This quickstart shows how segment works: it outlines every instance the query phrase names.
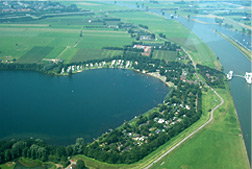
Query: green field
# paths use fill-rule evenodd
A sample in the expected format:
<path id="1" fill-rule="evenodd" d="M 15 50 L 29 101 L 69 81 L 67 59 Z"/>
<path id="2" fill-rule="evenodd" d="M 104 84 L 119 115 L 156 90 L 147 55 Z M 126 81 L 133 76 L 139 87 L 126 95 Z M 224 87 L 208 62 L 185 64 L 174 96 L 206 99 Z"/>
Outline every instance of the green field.
<path id="1" fill-rule="evenodd" d="M 177 57 L 176 56 L 176 51 L 159 50 L 155 50 L 153 53 L 153 58 L 158 59 L 163 59 L 169 61 L 175 61 Z"/>
<path id="2" fill-rule="evenodd" d="M 79 48 L 98 49 L 102 49 L 102 47 L 122 47 L 125 45 L 130 45 L 134 39 L 130 38 L 130 35 L 125 31 L 101 31 L 97 30 L 89 31 L 85 30 L 87 31 L 83 31 L 83 37 L 79 43 L 77 47 Z"/>
<path id="3" fill-rule="evenodd" d="M 34 21 L 28 23 L 14 24 L 0 24 L 0 60 L 11 60 L 15 59 L 21 63 L 36 63 L 44 58 L 49 59 L 63 59 L 67 63 L 74 61 L 84 61 L 92 59 L 99 59 L 123 54 L 119 51 L 105 51 L 101 49 L 104 47 L 122 47 L 125 45 L 130 45 L 134 41 L 126 31 L 119 30 L 117 31 L 109 28 L 105 28 L 101 30 L 97 29 L 83 29 L 81 39 L 80 36 L 81 28 L 84 23 L 83 19 L 87 16 L 82 17 L 78 16 L 74 17 L 59 17 L 42 20 L 41 23 Z M 85 57 L 79 55 L 83 51 L 85 51 Z M 68 25 L 67 21 L 71 21 L 70 25 Z M 41 50 L 37 47 L 41 47 Z"/>
<path id="4" fill-rule="evenodd" d="M 20 63 L 36 63 L 43 59 L 44 57 L 48 55 L 53 48 L 51 47 L 46 47 L 36 46 L 34 47 L 20 58 L 18 61 Z"/>
<path id="5" fill-rule="evenodd" d="M 83 49 L 79 49 L 77 53 L 75 54 L 71 60 L 71 62 L 75 62 L 86 61 L 90 60 L 106 58 L 115 56 L 120 55 L 124 54 L 123 53 L 123 51 L 115 50 L 109 50 L 95 49 L 91 49 L 81 48 Z"/>

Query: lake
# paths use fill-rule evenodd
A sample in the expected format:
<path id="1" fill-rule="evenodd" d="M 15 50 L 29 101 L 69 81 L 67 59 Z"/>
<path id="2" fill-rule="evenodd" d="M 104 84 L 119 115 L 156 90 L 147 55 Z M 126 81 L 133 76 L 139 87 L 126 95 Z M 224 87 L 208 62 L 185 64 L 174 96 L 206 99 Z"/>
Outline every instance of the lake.
<path id="1" fill-rule="evenodd" d="M 70 76 L 60 76 L 62 77 L 48 76 L 37 72 L 23 71 L 0 71 L 0 113 L 1 117 L 0 130 L 0 139 L 25 138 L 33 137 L 42 139 L 51 144 L 58 144 L 62 145 L 73 144 L 78 137 L 83 137 L 88 143 L 99 136 L 103 133 L 120 125 L 126 120 L 128 121 L 152 108 L 163 101 L 165 95 L 169 92 L 169 88 L 162 82 L 159 79 L 129 70 L 115 69 L 99 69 L 86 71 Z"/>

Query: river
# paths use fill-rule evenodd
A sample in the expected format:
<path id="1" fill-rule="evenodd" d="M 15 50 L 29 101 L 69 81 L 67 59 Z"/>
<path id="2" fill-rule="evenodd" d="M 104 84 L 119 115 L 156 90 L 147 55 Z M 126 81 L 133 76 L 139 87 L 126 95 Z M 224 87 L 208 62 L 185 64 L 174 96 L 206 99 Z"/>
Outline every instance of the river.
<path id="1" fill-rule="evenodd" d="M 1 118 L 0 129 L 0 139 L 25 138 L 31 137 L 43 139 L 49 143 L 54 144 L 66 145 L 75 143 L 75 139 L 82 136 L 88 142 L 99 136 L 103 133 L 120 125 L 126 120 L 130 120 L 136 116 L 145 112 L 163 101 L 165 95 L 168 93 L 169 89 L 163 82 L 156 78 L 128 70 L 114 69 L 98 69 L 96 70 L 90 70 L 75 74 L 70 77 L 67 76 L 59 77 L 48 76 L 37 72 L 23 71 L 0 71 L 0 114 Z"/>

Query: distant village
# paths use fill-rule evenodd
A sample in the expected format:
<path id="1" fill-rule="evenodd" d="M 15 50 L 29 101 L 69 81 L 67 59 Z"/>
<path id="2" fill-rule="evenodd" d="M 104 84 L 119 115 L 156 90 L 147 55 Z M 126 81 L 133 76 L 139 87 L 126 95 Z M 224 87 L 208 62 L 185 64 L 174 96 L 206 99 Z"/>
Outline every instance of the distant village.
<path id="1" fill-rule="evenodd" d="M 48 12 L 68 12 L 79 11 L 79 10 L 76 5 L 66 6 L 63 5 L 58 2 L 46 1 L 0 1 L 0 14 L 14 14 L 15 12 L 15 17 L 17 13 L 22 13 L 27 12 L 25 13 L 43 12 L 47 11 Z"/>

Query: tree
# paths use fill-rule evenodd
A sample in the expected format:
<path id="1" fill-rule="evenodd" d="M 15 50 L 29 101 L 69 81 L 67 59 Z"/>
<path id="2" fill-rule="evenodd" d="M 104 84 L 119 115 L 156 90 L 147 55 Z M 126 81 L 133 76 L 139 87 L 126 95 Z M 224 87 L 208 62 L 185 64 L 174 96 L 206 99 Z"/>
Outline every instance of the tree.
<path id="1" fill-rule="evenodd" d="M 76 143 L 77 144 L 73 145 L 73 154 L 80 154 L 81 153 L 84 146 L 84 139 L 82 138 L 78 138 L 76 139 Z"/>
<path id="2" fill-rule="evenodd" d="M 12 156 L 11 158 L 12 154 L 10 149 L 7 149 L 5 152 L 5 161 L 7 161 L 11 160 Z"/>
<path id="3" fill-rule="evenodd" d="M 76 167 L 76 169 L 86 169 L 86 167 L 84 161 L 80 160 L 78 160 L 76 164 L 77 164 Z"/>

